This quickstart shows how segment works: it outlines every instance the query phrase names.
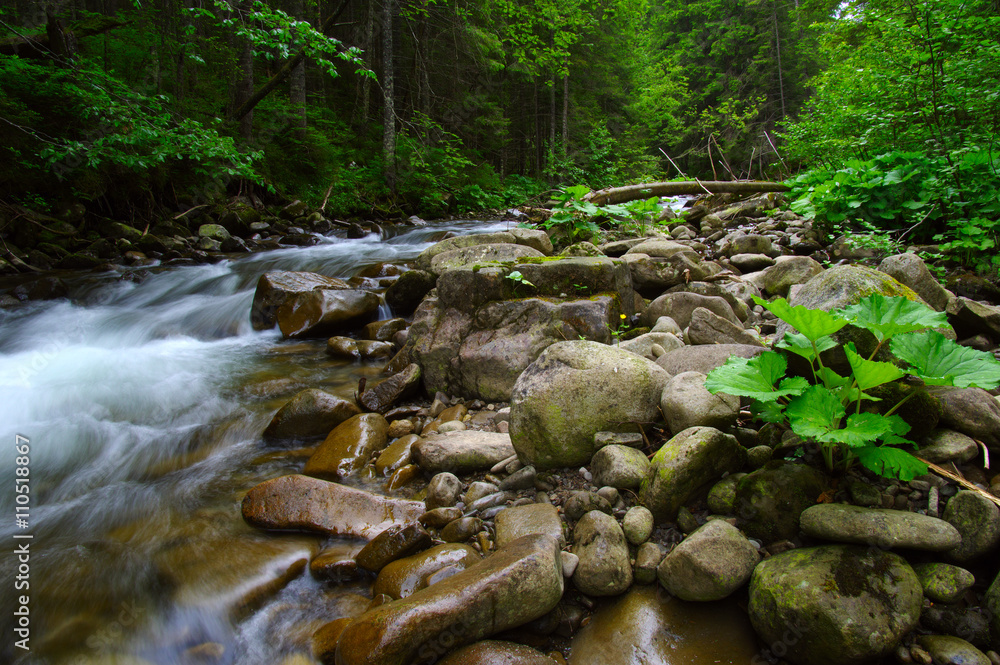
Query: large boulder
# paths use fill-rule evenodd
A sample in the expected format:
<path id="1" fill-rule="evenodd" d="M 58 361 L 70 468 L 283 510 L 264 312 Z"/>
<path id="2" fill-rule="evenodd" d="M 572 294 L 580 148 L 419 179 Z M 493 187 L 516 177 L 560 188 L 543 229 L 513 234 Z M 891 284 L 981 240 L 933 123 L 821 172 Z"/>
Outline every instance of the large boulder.
<path id="1" fill-rule="evenodd" d="M 290 297 L 278 309 L 276 315 L 278 324 L 283 336 L 287 338 L 326 337 L 355 327 L 374 319 L 380 303 L 378 296 L 368 291 L 351 289 L 343 290 L 317 289 Z"/>
<path id="2" fill-rule="evenodd" d="M 683 600 L 694 601 L 711 601 L 725 598 L 745 584 L 760 559 L 760 553 L 737 528 L 722 520 L 711 520 L 693 532 L 667 555 L 656 570 L 660 582 L 667 591 Z"/>
<path id="3" fill-rule="evenodd" d="M 789 291 L 792 286 L 806 283 L 815 276 L 823 272 L 822 265 L 810 257 L 801 256 L 783 258 L 770 267 L 765 269 L 760 275 L 757 284 L 762 291 L 771 296 L 787 297 Z"/>
<path id="4" fill-rule="evenodd" d="M 564 585 L 558 542 L 548 535 L 529 535 L 515 541 L 478 563 L 448 578 L 401 599 L 371 609 L 346 627 L 335 644 L 315 644 L 317 657 L 324 662 L 335 661 L 342 665 L 405 665 L 417 661 L 435 660 L 457 646 L 469 644 L 536 619 L 553 609 L 562 597 Z"/>
<path id="5" fill-rule="evenodd" d="M 766 543 L 795 538 L 799 530 L 799 517 L 804 510 L 816 503 L 828 484 L 823 474 L 809 466 L 781 461 L 771 461 L 761 468 L 743 477 L 737 484 L 733 510 L 738 519 L 738 525 L 750 536 Z"/>
<path id="6" fill-rule="evenodd" d="M 950 300 L 947 305 L 947 313 L 955 326 L 956 332 L 964 337 L 970 337 L 975 335 L 984 334 L 995 340 L 1000 338 L 1000 308 L 982 303 L 962 297 L 958 297 Z"/>
<path id="7" fill-rule="evenodd" d="M 719 271 L 717 264 L 702 262 L 694 251 L 674 254 L 668 257 L 655 257 L 644 254 L 626 254 L 622 257 L 627 264 L 635 290 L 645 297 L 655 298 L 669 288 L 685 284 L 690 280 L 702 280 Z"/>
<path id="8" fill-rule="evenodd" d="M 640 500 L 653 514 L 658 521 L 675 519 L 678 510 L 697 489 L 727 473 L 739 472 L 746 460 L 746 452 L 733 436 L 710 427 L 692 427 L 678 433 L 661 446 L 653 458 L 649 469 L 640 489 Z"/>
<path id="9" fill-rule="evenodd" d="M 251 307 L 250 317 L 252 326 L 256 330 L 272 329 L 277 321 L 277 311 L 287 301 L 299 294 L 306 293 L 319 289 L 329 290 L 338 289 L 349 289 L 350 287 L 344 280 L 308 272 L 273 271 L 264 274 L 259 278 Z"/>
<path id="10" fill-rule="evenodd" d="M 438 255 L 449 251 L 481 245 L 494 244 L 520 244 L 532 248 L 543 254 L 551 254 L 552 249 L 551 242 L 547 243 L 539 237 L 538 232 L 528 233 L 518 230 L 517 231 L 462 235 L 445 239 L 426 249 L 418 256 L 415 262 L 416 267 L 421 270 L 430 270 L 433 259 Z"/>
<path id="11" fill-rule="evenodd" d="M 435 287 L 437 278 L 433 273 L 421 270 L 411 270 L 404 273 L 388 287 L 384 296 L 386 303 L 396 315 L 408 315 L 415 311 L 425 296 Z"/>
<path id="12" fill-rule="evenodd" d="M 260 483 L 248 492 L 241 503 L 242 514 L 246 522 L 259 528 L 278 530 L 305 530 L 341 537 L 371 539 L 389 527 L 414 522 L 425 510 L 424 502 L 392 499 L 317 478 L 296 474 L 279 477 Z"/>
<path id="13" fill-rule="evenodd" d="M 431 395 L 436 391 L 496 401 L 508 401 L 518 376 L 548 347 L 559 341 L 583 338 L 605 343 L 612 341 L 609 325 L 617 324 L 622 309 L 617 297 L 600 294 L 589 299 L 573 300 L 531 298 L 486 303 L 473 314 L 442 306 L 436 299 L 428 298 L 417 310 L 407 344 L 411 359 L 422 367 L 424 387 Z"/>
<path id="14" fill-rule="evenodd" d="M 603 257 L 574 257 L 518 263 L 512 262 L 502 265 L 461 267 L 449 270 L 440 276 L 437 283 L 437 292 L 442 306 L 471 314 L 487 302 L 522 298 L 528 295 L 544 297 L 579 298 L 602 294 L 615 294 L 626 313 L 632 313 L 635 300 L 628 269 L 622 260 Z M 513 273 L 520 273 L 521 280 L 514 280 L 507 277 Z"/>
<path id="15" fill-rule="evenodd" d="M 962 490 L 949 499 L 942 517 L 960 533 L 961 544 L 949 552 L 949 556 L 952 560 L 962 563 L 971 562 L 982 558 L 995 551 L 1000 541 L 1000 510 L 994 502 L 979 493 Z"/>
<path id="16" fill-rule="evenodd" d="M 929 391 L 941 405 L 942 413 L 940 423 L 956 431 L 983 442 L 994 451 L 1000 450 L 1000 403 L 990 394 L 979 388 L 961 388 L 946 386 L 931 386 Z"/>
<path id="17" fill-rule="evenodd" d="M 636 424 L 654 422 L 659 419 L 659 399 L 668 376 L 664 371 L 648 360 L 614 347 L 587 341 L 558 342 L 546 349 L 518 378 L 512 393 L 510 430 L 511 438 L 520 460 L 541 469 L 588 464 L 594 452 L 594 434 L 603 431 L 634 431 Z"/>
<path id="18" fill-rule="evenodd" d="M 272 442 L 293 439 L 307 439 L 323 437 L 340 424 L 360 412 L 359 408 L 353 403 L 321 390 L 315 389 L 307 389 L 296 394 L 276 412 L 262 435 L 265 441 Z"/>
<path id="19" fill-rule="evenodd" d="M 918 623 L 922 604 L 922 590 L 917 576 L 902 557 L 874 548 L 835 545 L 791 550 L 765 560 L 756 567 L 751 579 L 748 612 L 753 626 L 764 641 L 772 645 L 781 644 L 786 653 L 782 657 L 798 665 L 861 665 L 888 655 Z"/>
<path id="20" fill-rule="evenodd" d="M 530 247 L 509 243 L 491 243 L 450 250 L 437 254 L 431 261 L 429 271 L 438 275 L 451 270 L 489 263 L 516 261 L 520 259 L 545 256 L 540 252 Z"/>
<path id="21" fill-rule="evenodd" d="M 880 271 L 891 276 L 910 288 L 934 309 L 938 311 L 945 311 L 951 296 L 930 272 L 921 258 L 913 253 L 905 253 L 886 257 L 879 265 Z"/>

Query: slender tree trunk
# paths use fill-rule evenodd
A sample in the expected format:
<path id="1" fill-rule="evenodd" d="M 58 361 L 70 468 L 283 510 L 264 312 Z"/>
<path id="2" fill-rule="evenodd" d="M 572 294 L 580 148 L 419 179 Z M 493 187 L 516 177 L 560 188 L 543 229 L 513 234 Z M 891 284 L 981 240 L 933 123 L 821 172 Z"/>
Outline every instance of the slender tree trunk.
<path id="1" fill-rule="evenodd" d="M 375 3 L 371 0 L 367 2 L 363 47 L 366 53 L 372 53 L 375 16 Z M 361 79 L 361 123 L 367 123 L 370 116 L 371 78 L 366 76 Z"/>
<path id="2" fill-rule="evenodd" d="M 569 128 L 568 124 L 569 108 L 569 75 L 568 72 L 563 78 L 563 100 L 561 154 L 565 158 L 568 151 L 568 142 Z"/>
<path id="3" fill-rule="evenodd" d="M 393 17 L 395 0 L 383 0 L 382 13 L 382 48 L 383 74 L 381 83 L 383 94 L 383 138 L 382 142 L 383 156 L 383 174 L 386 184 L 395 193 L 396 184 L 395 149 L 396 141 L 394 95 L 393 44 Z"/>
<path id="4" fill-rule="evenodd" d="M 783 121 L 786 117 L 785 96 L 783 86 L 783 75 L 781 55 L 781 43 L 777 15 L 777 9 L 776 0 L 772 1 L 772 16 L 774 28 L 777 66 L 781 111 L 781 117 Z"/>
<path id="5" fill-rule="evenodd" d="M 243 107 L 253 95 L 253 53 L 251 40 L 243 37 L 238 58 L 236 82 L 233 107 L 238 109 Z M 245 142 L 249 143 L 252 137 L 253 115 L 252 109 L 239 118 L 239 133 Z M 241 0 L 238 7 L 241 21 L 250 21 L 251 4 L 250 0 Z"/>
<path id="6" fill-rule="evenodd" d="M 290 101 L 294 109 L 295 117 L 293 124 L 296 128 L 296 134 L 301 141 L 306 140 L 307 116 L 306 89 L 306 67 L 305 58 L 301 58 L 297 64 L 292 68 L 290 76 Z M 303 2 L 302 0 L 294 0 L 291 5 L 292 14 L 299 20 L 306 20 Z"/>

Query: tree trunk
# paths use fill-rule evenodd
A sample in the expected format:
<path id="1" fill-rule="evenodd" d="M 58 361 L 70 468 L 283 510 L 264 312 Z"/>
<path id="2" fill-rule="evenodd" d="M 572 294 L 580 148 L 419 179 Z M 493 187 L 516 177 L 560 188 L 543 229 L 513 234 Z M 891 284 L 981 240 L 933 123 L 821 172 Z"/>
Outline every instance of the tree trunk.
<path id="1" fill-rule="evenodd" d="M 569 105 L 569 76 L 568 72 L 563 78 L 563 106 L 562 121 L 561 154 L 565 158 L 568 151 L 568 141 L 569 129 L 568 125 Z"/>
<path id="2" fill-rule="evenodd" d="M 383 101 L 383 135 L 382 140 L 383 162 L 383 175 L 387 186 L 392 192 L 396 191 L 395 149 L 396 145 L 394 95 L 393 44 L 393 28 L 394 0 L 383 0 L 382 15 L 382 38 L 381 42 L 383 71 L 382 81 Z"/>
<path id="3" fill-rule="evenodd" d="M 297 64 L 292 68 L 290 76 L 290 102 L 294 109 L 295 117 L 293 124 L 296 128 L 296 133 L 300 141 L 306 141 L 307 118 L 306 87 L 306 68 L 305 58 L 301 58 Z M 298 20 L 307 20 L 302 0 L 294 0 L 291 5 L 292 13 Z"/>
<path id="4" fill-rule="evenodd" d="M 781 111 L 781 117 L 783 121 L 786 117 L 785 98 L 783 83 L 783 76 L 781 56 L 781 46 L 777 14 L 776 0 L 772 0 L 772 16 L 774 28 L 777 66 L 780 99 Z"/>
<path id="5" fill-rule="evenodd" d="M 233 107 L 239 109 L 245 107 L 253 95 L 253 52 L 252 43 L 249 38 L 241 38 L 237 67 L 237 73 L 233 97 Z M 252 138 L 253 115 L 252 108 L 239 117 L 239 134 L 245 142 L 249 143 Z M 238 8 L 241 21 L 249 21 L 251 16 L 251 0 L 241 0 Z"/>
<path id="6" fill-rule="evenodd" d="M 373 53 L 373 40 L 375 16 L 375 3 L 371 0 L 367 3 L 365 27 L 365 33 L 363 47 L 366 53 Z M 361 109 L 361 123 L 367 123 L 370 117 L 371 77 L 363 76 L 361 83 L 362 90 L 361 95 L 362 100 Z"/>
<path id="7" fill-rule="evenodd" d="M 596 205 L 615 204 L 657 196 L 691 195 L 709 193 L 741 193 L 784 192 L 789 191 L 789 187 L 781 183 L 754 181 L 688 181 L 684 182 L 667 182 L 649 183 L 592 191 L 583 198 Z"/>

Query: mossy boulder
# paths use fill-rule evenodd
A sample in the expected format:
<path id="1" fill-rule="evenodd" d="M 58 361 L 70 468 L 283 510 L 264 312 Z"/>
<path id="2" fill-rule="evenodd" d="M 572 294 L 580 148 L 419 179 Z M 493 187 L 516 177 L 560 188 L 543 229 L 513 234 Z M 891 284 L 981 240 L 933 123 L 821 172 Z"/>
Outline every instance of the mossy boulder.
<path id="1" fill-rule="evenodd" d="M 640 489 L 640 500 L 653 514 L 658 521 L 674 519 L 679 508 L 701 487 L 728 473 L 739 471 L 746 461 L 746 452 L 734 437 L 711 427 L 691 427 L 680 432 L 663 444 L 654 456 Z"/>
<path id="2" fill-rule="evenodd" d="M 922 589 L 916 574 L 902 557 L 873 548 L 836 545 L 792 550 L 772 557 L 758 564 L 751 578 L 748 611 L 752 623 L 759 636 L 770 645 L 782 644 L 785 659 L 798 665 L 861 665 L 888 655 L 918 623 L 922 604 Z"/>
<path id="3" fill-rule="evenodd" d="M 594 434 L 604 431 L 635 431 L 639 424 L 659 421 L 659 400 L 668 377 L 667 373 L 650 361 L 615 347 L 588 341 L 567 341 L 551 345 L 520 375 L 512 391 L 510 429 L 511 439 L 520 459 L 540 469 L 588 464 L 594 452 Z"/>
<path id="4" fill-rule="evenodd" d="M 826 480 L 823 474 L 809 466 L 776 460 L 742 478 L 737 485 L 733 509 L 738 519 L 738 526 L 750 536 L 761 540 L 765 543 L 794 538 L 799 532 L 799 517 L 804 510 L 815 504 L 826 487 Z"/>

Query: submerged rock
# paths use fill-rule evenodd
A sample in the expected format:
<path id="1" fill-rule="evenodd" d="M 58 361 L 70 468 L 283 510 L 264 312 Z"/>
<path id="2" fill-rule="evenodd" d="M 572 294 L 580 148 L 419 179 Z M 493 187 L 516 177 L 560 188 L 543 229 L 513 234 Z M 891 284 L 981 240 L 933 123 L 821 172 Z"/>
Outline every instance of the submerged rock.
<path id="1" fill-rule="evenodd" d="M 402 599 L 376 607 L 355 620 L 341 633 L 337 644 L 322 645 L 317 654 L 323 662 L 335 661 L 342 665 L 407 665 L 414 662 L 434 661 L 455 647 L 471 643 L 536 619 L 554 608 L 562 596 L 564 584 L 557 541 L 550 536 L 532 535 L 521 538 L 498 550 L 491 556 L 455 575 Z"/>
<path id="2" fill-rule="evenodd" d="M 573 639 L 569 665 L 643 665 L 683 663 L 752 663 L 759 654 L 757 640 L 744 612 L 736 604 L 723 601 L 710 603 L 690 603 L 668 596 L 657 586 L 632 587 L 626 595 L 597 611 Z"/>

